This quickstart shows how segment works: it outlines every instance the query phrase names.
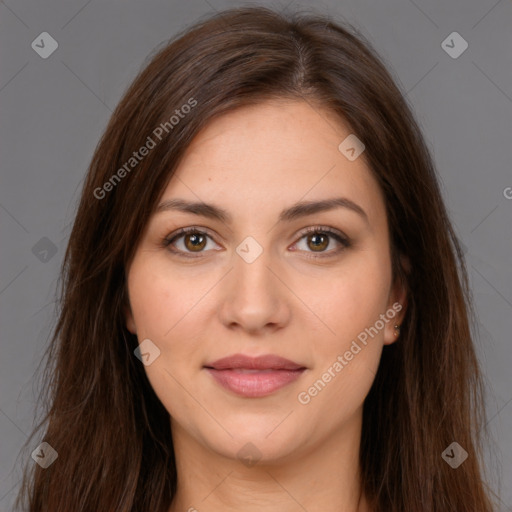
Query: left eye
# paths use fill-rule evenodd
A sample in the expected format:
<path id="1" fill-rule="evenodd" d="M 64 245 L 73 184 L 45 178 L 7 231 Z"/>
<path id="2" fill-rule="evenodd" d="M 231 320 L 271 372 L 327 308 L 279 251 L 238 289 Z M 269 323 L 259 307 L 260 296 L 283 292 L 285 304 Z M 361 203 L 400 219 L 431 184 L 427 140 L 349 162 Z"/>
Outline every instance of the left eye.
<path id="1" fill-rule="evenodd" d="M 297 245 L 304 239 L 306 247 L 306 253 L 308 248 L 314 253 L 323 253 L 317 256 L 323 257 L 326 252 L 325 256 L 329 256 L 333 253 L 338 253 L 340 250 L 349 246 L 348 240 L 340 234 L 329 229 L 321 229 L 315 228 L 302 235 Z M 328 247 L 332 245 L 330 241 L 335 240 L 338 244 L 342 246 L 341 249 L 334 249 L 327 251 Z M 317 257 L 316 254 L 312 257 Z"/>
<path id="2" fill-rule="evenodd" d="M 299 245 L 302 240 L 305 239 L 306 249 L 298 249 L 313 253 L 307 257 L 316 258 L 331 256 L 350 246 L 349 240 L 339 232 L 329 228 L 317 227 L 313 227 L 302 233 L 298 242 L 294 245 Z M 212 237 L 207 233 L 196 228 L 182 228 L 178 232 L 163 240 L 164 247 L 168 247 L 170 251 L 181 256 L 188 257 L 197 257 L 207 250 L 208 240 L 214 241 Z M 337 249 L 327 250 L 333 239 L 342 247 Z M 180 241 L 182 247 L 178 247 Z"/>

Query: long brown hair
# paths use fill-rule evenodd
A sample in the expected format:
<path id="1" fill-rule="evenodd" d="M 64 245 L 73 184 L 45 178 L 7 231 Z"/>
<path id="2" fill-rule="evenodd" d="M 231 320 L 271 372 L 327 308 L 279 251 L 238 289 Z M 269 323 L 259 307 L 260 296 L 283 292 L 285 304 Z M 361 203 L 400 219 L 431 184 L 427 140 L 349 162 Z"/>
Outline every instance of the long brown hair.
<path id="1" fill-rule="evenodd" d="M 384 348 L 378 373 L 364 405 L 360 458 L 363 490 L 375 511 L 426 512 L 466 511 L 490 512 L 492 508 L 481 472 L 479 435 L 483 422 L 482 385 L 470 331 L 473 316 L 464 259 L 442 199 L 433 163 L 419 128 L 404 97 L 369 42 L 352 27 L 316 14 L 278 14 L 269 9 L 252 7 L 227 10 L 202 21 L 178 35 L 155 54 L 133 82 L 118 105 L 96 149 L 88 171 L 62 267 L 59 316 L 47 354 L 45 386 L 41 394 L 50 406 L 29 441 L 44 426 L 43 439 L 59 453 L 55 462 L 45 470 L 29 460 L 16 505 L 25 503 L 31 512 L 167 511 L 175 494 L 177 477 L 167 411 L 152 390 L 140 361 L 133 355 L 138 341 L 125 327 L 126 270 L 154 207 L 193 137 L 212 119 L 239 107 L 275 98 L 292 98 L 328 108 L 349 126 L 366 147 L 364 155 L 385 196 L 393 255 L 393 275 L 407 284 L 408 307 L 398 342 Z M 440 454 L 455 440 L 469 455 L 456 470 L 449 466 Z M 131 160 L 142 145 L 151 148 L 143 158 Z M 411 263 L 408 271 L 400 264 L 401 254 Z"/>

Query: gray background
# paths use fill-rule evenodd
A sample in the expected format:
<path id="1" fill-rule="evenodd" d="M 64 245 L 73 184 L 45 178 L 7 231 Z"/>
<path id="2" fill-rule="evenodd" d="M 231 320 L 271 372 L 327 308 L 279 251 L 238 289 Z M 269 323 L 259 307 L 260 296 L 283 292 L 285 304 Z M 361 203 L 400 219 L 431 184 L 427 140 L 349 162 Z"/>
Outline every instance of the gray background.
<path id="1" fill-rule="evenodd" d="M 1 165 L 0 216 L 2 245 L 0 276 L 1 332 L 0 373 L 0 510 L 11 510 L 20 476 L 20 465 L 28 455 L 18 453 L 32 427 L 39 379 L 33 377 L 55 321 L 54 302 L 58 273 L 87 166 L 114 107 L 150 52 L 158 45 L 201 16 L 242 3 L 217 0 L 163 1 L 12 0 L 0 2 L 0 117 Z M 487 386 L 488 425 L 492 438 L 486 452 L 490 486 L 501 495 L 501 510 L 512 510 L 512 418 L 511 359 L 512 275 L 511 264 L 512 176 L 512 6 L 510 1 L 345 0 L 314 2 L 280 2 L 272 5 L 279 9 L 304 6 L 352 23 L 372 41 L 410 102 L 436 160 L 447 205 L 464 248 L 479 322 L 478 350 Z M 440 43 L 455 30 L 470 44 L 467 50 L 455 60 L 446 53 Z M 48 59 L 42 59 L 30 46 L 46 30 L 60 45 Z"/>

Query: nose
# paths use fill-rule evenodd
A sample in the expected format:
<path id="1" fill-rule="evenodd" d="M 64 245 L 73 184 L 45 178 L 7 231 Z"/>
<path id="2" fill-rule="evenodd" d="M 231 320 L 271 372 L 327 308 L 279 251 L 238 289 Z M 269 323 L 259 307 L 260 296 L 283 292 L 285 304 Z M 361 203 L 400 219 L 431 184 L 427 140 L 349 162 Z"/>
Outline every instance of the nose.
<path id="1" fill-rule="evenodd" d="M 285 284 L 285 280 L 279 271 L 277 263 L 271 261 L 269 252 L 263 251 L 255 260 L 245 259 L 237 253 L 233 255 L 233 268 L 225 278 L 219 311 L 220 320 L 228 329 L 244 331 L 253 335 L 260 334 L 266 334 L 281 329 L 287 325 L 291 316 L 291 306 L 292 294 Z"/>

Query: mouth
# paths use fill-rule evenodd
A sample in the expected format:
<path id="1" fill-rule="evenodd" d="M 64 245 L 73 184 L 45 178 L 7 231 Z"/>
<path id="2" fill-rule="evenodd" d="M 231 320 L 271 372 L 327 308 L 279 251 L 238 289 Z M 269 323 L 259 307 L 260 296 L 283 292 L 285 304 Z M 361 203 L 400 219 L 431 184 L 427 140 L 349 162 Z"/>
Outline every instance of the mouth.
<path id="1" fill-rule="evenodd" d="M 268 355 L 256 357 L 251 357 L 240 354 L 235 355 L 220 359 L 204 366 L 217 383 L 239 396 L 250 398 L 264 397 L 274 393 L 298 379 L 307 368 L 285 358 L 273 355 Z"/>

